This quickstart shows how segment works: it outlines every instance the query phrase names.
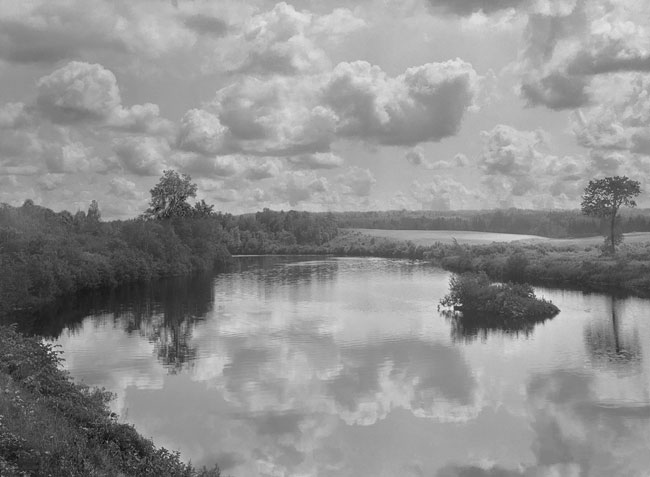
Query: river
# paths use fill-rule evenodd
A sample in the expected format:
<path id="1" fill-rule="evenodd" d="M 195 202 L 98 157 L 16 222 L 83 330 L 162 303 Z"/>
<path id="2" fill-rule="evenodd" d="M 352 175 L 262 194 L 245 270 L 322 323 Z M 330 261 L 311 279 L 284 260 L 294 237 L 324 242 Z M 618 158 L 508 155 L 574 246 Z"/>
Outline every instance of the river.
<path id="1" fill-rule="evenodd" d="M 41 330 L 63 349 L 66 367 L 76 380 L 114 392 L 113 410 L 158 445 L 177 450 L 196 465 L 219 463 L 225 476 L 438 476 L 649 476 L 650 468 L 650 300 L 538 288 L 537 294 L 553 301 L 562 311 L 554 318 L 525 330 L 489 330 L 443 317 L 437 310 L 438 301 L 447 292 L 449 273 L 425 263 L 400 260 L 308 257 L 241 257 L 233 272 L 161 281 L 154 284 L 127 287 L 89 299 L 58 323 Z"/>

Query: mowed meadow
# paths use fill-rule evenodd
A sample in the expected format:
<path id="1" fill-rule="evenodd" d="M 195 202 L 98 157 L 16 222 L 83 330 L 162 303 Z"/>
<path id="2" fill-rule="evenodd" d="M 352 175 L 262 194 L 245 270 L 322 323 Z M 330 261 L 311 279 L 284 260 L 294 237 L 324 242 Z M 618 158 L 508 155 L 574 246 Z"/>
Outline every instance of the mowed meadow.
<path id="1" fill-rule="evenodd" d="M 552 238 L 535 235 L 454 230 L 398 230 L 355 228 L 350 230 L 372 237 L 389 239 L 399 241 L 409 241 L 418 246 L 430 246 L 437 243 L 450 244 L 455 240 L 461 244 L 474 245 L 487 244 L 495 242 L 538 242 L 555 246 L 597 246 L 603 243 L 603 236 L 597 236 L 574 238 Z M 638 244 L 650 242 L 650 232 L 633 232 L 624 234 L 624 244 Z"/>

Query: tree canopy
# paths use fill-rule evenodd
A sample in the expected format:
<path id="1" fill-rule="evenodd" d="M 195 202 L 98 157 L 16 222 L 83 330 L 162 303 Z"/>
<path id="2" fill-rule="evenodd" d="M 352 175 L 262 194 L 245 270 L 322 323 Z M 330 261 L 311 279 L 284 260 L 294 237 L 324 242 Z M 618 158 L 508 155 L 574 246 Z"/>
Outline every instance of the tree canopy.
<path id="1" fill-rule="evenodd" d="M 615 176 L 596 180 L 591 180 L 586 188 L 582 197 L 581 209 L 583 214 L 591 216 L 601 217 L 605 219 L 609 219 L 609 226 L 608 235 L 606 236 L 605 245 L 611 253 L 614 253 L 616 245 L 622 241 L 622 235 L 616 233 L 616 225 L 617 213 L 622 206 L 635 207 L 636 203 L 634 199 L 641 193 L 640 183 L 625 176 Z"/>
<path id="2" fill-rule="evenodd" d="M 145 218 L 165 219 L 175 217 L 192 215 L 192 208 L 186 201 L 191 197 L 196 197 L 197 185 L 191 182 L 191 177 L 186 174 L 180 174 L 173 170 L 165 170 L 157 185 L 150 190 L 151 196 L 149 207 L 144 214 Z"/>

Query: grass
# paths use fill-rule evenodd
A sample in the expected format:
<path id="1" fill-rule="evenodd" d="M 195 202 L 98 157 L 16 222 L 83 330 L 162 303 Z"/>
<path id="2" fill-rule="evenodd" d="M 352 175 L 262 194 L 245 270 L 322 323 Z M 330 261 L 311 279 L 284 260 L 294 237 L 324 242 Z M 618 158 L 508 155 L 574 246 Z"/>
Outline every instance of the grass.
<path id="1" fill-rule="evenodd" d="M 198 469 L 181 461 L 178 453 L 155 447 L 151 441 L 139 435 L 131 425 L 118 423 L 116 414 L 111 413 L 107 405 L 112 395 L 103 390 L 89 388 L 73 383 L 66 372 L 60 368 L 60 356 L 52 346 L 41 343 L 38 339 L 23 336 L 10 327 L 0 327 L 0 475 L 9 477 L 18 476 L 62 476 L 220 476 L 219 468 Z"/>
<path id="2" fill-rule="evenodd" d="M 531 244 L 536 243 L 542 243 L 554 246 L 598 246 L 602 244 L 603 236 L 564 239 L 556 238 L 550 238 L 533 235 L 468 231 L 444 230 L 416 230 L 358 229 L 346 229 L 358 232 L 371 237 L 390 239 L 400 241 L 409 241 L 420 246 L 430 246 L 437 243 L 452 244 L 455 240 L 461 244 L 474 245 L 489 244 L 493 242 L 515 242 L 524 241 Z M 624 234 L 624 243 L 631 244 L 650 243 L 650 232 L 634 232 Z"/>
<path id="3" fill-rule="evenodd" d="M 518 240 L 548 240 L 541 236 L 499 233 L 468 231 L 438 230 L 407 230 L 361 229 L 349 229 L 372 237 L 406 241 L 412 241 L 415 245 L 426 246 L 434 245 L 435 243 L 452 244 L 455 238 L 459 243 L 466 244 L 487 244 L 493 242 L 508 242 Z"/>

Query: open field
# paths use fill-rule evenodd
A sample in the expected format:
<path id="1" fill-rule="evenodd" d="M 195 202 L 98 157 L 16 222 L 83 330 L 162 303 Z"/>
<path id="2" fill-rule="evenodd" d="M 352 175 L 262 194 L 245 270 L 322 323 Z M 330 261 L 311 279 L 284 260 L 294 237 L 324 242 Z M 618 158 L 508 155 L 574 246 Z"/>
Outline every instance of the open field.
<path id="1" fill-rule="evenodd" d="M 550 240 L 544 237 L 532 235 L 526 235 L 498 233 L 467 231 L 441 230 L 396 230 L 374 229 L 362 229 L 349 229 L 372 237 L 385 238 L 404 241 L 408 240 L 412 242 L 416 245 L 427 246 L 435 244 L 437 242 L 448 244 L 452 243 L 454 238 L 460 243 L 473 245 L 484 244 L 495 242 L 509 242 L 519 240 Z"/>
<path id="2" fill-rule="evenodd" d="M 494 242 L 511 242 L 515 241 L 536 242 L 542 242 L 552 245 L 600 245 L 603 241 L 603 237 L 599 236 L 569 239 L 556 239 L 532 235 L 498 233 L 467 231 L 441 230 L 396 230 L 374 229 L 350 229 L 368 236 L 413 242 L 415 245 L 428 246 L 439 242 L 445 244 L 452 243 L 454 238 L 461 244 L 475 245 L 488 244 Z M 626 233 L 624 242 L 629 244 L 650 242 L 650 232 Z"/>

